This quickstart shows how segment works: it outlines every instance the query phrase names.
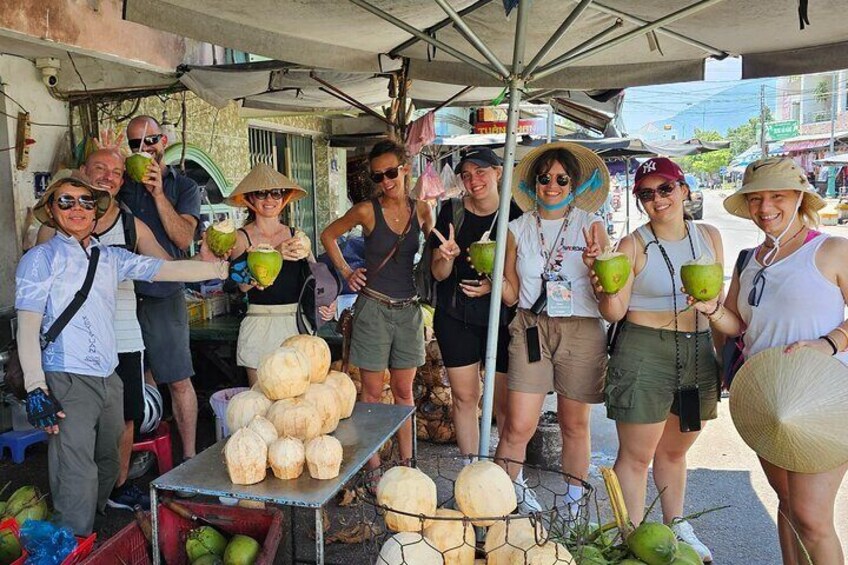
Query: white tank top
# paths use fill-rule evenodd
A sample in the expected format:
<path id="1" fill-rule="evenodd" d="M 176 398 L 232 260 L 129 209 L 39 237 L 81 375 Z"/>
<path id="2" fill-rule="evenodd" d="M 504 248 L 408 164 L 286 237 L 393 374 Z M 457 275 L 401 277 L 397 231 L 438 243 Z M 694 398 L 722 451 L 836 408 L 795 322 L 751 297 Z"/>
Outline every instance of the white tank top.
<path id="1" fill-rule="evenodd" d="M 574 207 L 569 214 L 568 225 L 559 236 L 564 248 L 564 256 L 559 273 L 570 281 L 572 287 L 573 315 L 581 317 L 600 317 L 598 305 L 591 287 L 588 270 L 582 260 L 582 254 L 585 247 L 585 239 L 583 229 L 588 229 L 594 222 L 603 222 L 599 216 Z M 509 228 L 516 242 L 517 248 L 517 270 L 520 281 L 519 308 L 529 309 L 538 298 L 542 288 L 542 273 L 545 268 L 534 211 L 529 211 L 509 223 Z M 547 246 L 551 247 L 559 229 L 563 224 L 563 220 L 542 220 L 541 224 Z"/>
<path id="2" fill-rule="evenodd" d="M 118 283 L 116 298 L 115 331 L 118 353 L 136 352 L 145 350 L 140 326 L 137 319 L 136 307 L 136 298 L 133 281 L 128 280 Z M 126 241 L 122 217 L 125 212 L 121 211 L 115 223 L 98 237 L 101 243 L 111 246 L 126 246 Z"/>
<path id="3" fill-rule="evenodd" d="M 816 253 L 828 236 L 821 233 L 789 256 L 769 266 L 763 272 L 765 279 L 758 307 L 750 306 L 748 300 L 755 276 L 762 266 L 754 257 L 750 260 L 740 275 L 739 295 L 737 301 L 737 308 L 747 327 L 744 337 L 744 355 L 748 357 L 768 348 L 787 345 L 800 340 L 812 340 L 831 331 L 845 319 L 845 302 L 839 287 L 824 277 L 815 264 Z M 842 352 L 835 357 L 848 365 L 848 353 Z"/>
<path id="4" fill-rule="evenodd" d="M 635 232 L 645 244 L 646 262 L 643 268 L 634 278 L 629 309 L 633 311 L 666 312 L 674 311 L 675 299 L 678 312 L 687 307 L 687 297 L 681 290 L 683 286 L 680 276 L 680 267 L 685 263 L 704 255 L 714 261 L 714 255 L 700 228 L 693 221 L 686 221 L 689 236 L 677 241 L 658 240 L 667 254 L 674 268 L 674 283 L 672 281 L 667 264 L 655 240 L 654 235 L 647 225 L 640 226 Z M 675 298 L 671 298 L 673 287 Z"/>

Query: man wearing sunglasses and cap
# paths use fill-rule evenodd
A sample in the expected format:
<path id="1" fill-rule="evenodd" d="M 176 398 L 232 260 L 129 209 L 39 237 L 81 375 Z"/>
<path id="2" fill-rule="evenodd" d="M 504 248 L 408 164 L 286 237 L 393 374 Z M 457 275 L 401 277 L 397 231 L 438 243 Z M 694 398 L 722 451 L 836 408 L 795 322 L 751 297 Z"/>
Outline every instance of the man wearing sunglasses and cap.
<path id="1" fill-rule="evenodd" d="M 33 210 L 36 219 L 57 230 L 53 237 L 25 253 L 16 270 L 17 345 L 27 393 L 26 407 L 29 424 L 49 432 L 48 471 L 55 520 L 72 529 L 77 536 L 91 533 L 96 510 L 102 512 L 119 473 L 119 439 L 124 428 L 122 380 L 114 373 L 118 363 L 115 320 L 118 284 L 123 280 L 164 281 L 197 281 L 227 278 L 227 262 L 171 261 L 137 255 L 119 247 L 104 245 L 92 235 L 97 221 L 110 208 L 110 193 L 94 186 L 78 171 L 60 170 Z M 204 248 L 200 257 L 213 258 Z"/>
<path id="2" fill-rule="evenodd" d="M 195 182 L 172 166 L 165 165 L 164 152 L 169 140 L 153 117 L 143 115 L 133 118 L 128 124 L 126 132 L 128 145 L 133 152 L 143 151 L 154 156 L 141 182 L 126 178 L 119 198 L 136 217 L 149 226 L 161 246 L 174 258 L 183 258 L 194 240 L 200 215 L 200 190 Z M 172 408 L 181 439 L 184 458 L 194 457 L 196 447 L 197 397 L 190 378 L 194 375 L 190 350 L 188 319 L 182 283 L 137 283 L 138 319 L 142 329 L 146 353 L 145 366 L 157 384 L 167 384 L 172 398 Z"/>

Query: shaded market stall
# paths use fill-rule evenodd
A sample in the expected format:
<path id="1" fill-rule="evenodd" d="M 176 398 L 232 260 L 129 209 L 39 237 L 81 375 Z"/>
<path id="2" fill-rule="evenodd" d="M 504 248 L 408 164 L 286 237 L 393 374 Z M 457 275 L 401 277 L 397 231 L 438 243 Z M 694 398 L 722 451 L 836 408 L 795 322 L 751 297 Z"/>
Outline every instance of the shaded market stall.
<path id="1" fill-rule="evenodd" d="M 767 4 L 757 1 L 699 0 L 673 10 L 663 0 L 508 0 L 501 3 L 488 0 L 434 0 L 433 4 L 416 0 L 329 0 L 306 2 L 291 0 L 256 0 L 249 10 L 226 0 L 209 0 L 199 5 L 188 0 L 124 0 L 126 18 L 139 23 L 282 60 L 304 68 L 321 68 L 346 73 L 402 73 L 401 86 L 408 80 L 453 85 L 457 94 L 471 87 L 505 89 L 509 105 L 502 190 L 510 190 L 515 155 L 519 105 L 528 89 L 541 99 L 546 89 L 605 91 L 630 86 L 703 80 L 705 59 L 742 55 L 742 79 L 831 70 L 848 66 L 848 45 L 841 20 L 832 17 L 842 5 L 836 0 L 815 1 L 777 0 Z M 493 390 L 495 346 L 500 311 L 496 300 L 492 302 L 480 451 L 488 454 Z M 499 244 L 493 277 L 493 295 L 501 292 L 505 250 Z M 505 241 L 507 222 L 498 221 L 497 241 Z M 502 199 L 500 218 L 506 218 L 509 199 Z"/>

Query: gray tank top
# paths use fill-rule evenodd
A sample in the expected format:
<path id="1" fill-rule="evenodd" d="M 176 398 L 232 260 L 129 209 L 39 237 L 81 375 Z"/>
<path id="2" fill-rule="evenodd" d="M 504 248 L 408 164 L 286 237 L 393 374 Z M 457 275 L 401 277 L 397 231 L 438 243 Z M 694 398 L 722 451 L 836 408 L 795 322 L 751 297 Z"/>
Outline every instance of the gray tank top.
<path id="1" fill-rule="evenodd" d="M 687 304 L 686 296 L 681 290 L 683 285 L 680 276 L 680 267 L 685 263 L 699 257 L 703 254 L 714 260 L 714 255 L 702 232 L 694 222 L 686 221 L 691 239 L 686 237 L 678 241 L 668 241 L 659 239 L 659 243 L 663 246 L 674 268 L 674 301 L 672 297 L 672 283 L 668 267 L 656 243 L 654 235 L 646 224 L 638 228 L 636 232 L 646 246 L 646 262 L 642 270 L 634 278 L 629 309 L 635 311 L 674 311 L 674 303 L 676 299 L 677 311 L 684 309 Z"/>
<path id="2" fill-rule="evenodd" d="M 365 250 L 364 254 L 366 267 L 367 287 L 395 299 L 407 299 L 416 295 L 413 271 L 415 256 L 419 248 L 420 227 L 418 221 L 415 202 L 411 200 L 412 220 L 408 232 L 404 235 L 396 252 L 376 275 L 372 275 L 390 252 L 398 239 L 399 235 L 391 230 L 385 220 L 379 200 L 375 198 L 371 200 L 375 217 L 375 226 L 371 233 L 365 237 Z"/>

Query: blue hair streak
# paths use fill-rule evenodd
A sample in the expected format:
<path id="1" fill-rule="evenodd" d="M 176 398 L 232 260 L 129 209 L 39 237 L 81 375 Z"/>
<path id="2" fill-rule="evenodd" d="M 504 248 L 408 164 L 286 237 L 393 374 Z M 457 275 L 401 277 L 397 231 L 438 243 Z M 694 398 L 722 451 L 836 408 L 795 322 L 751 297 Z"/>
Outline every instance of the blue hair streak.
<path id="1" fill-rule="evenodd" d="M 525 180 L 521 180 L 519 184 L 519 189 L 534 200 L 537 205 L 549 211 L 553 211 L 561 209 L 572 204 L 576 197 L 588 192 L 595 192 L 601 189 L 603 185 L 603 179 L 598 169 L 596 167 L 590 177 L 569 194 L 567 197 L 557 204 L 546 204 L 538 201 L 538 197 L 535 188 L 530 188 Z"/>

